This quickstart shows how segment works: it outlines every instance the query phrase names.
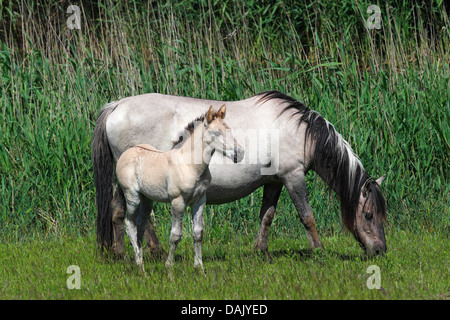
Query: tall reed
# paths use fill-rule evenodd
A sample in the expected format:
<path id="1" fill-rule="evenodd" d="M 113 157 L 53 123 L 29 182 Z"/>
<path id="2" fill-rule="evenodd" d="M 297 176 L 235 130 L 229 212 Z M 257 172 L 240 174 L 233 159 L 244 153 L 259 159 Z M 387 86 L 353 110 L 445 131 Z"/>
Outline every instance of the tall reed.
<path id="1" fill-rule="evenodd" d="M 28 237 L 90 232 L 95 215 L 90 152 L 90 140 L 97 112 L 104 103 L 127 96 L 155 92 L 225 100 L 242 99 L 264 90 L 275 89 L 291 95 L 323 114 L 351 144 L 369 172 L 375 176 L 387 174 L 385 190 L 389 208 L 389 222 L 393 227 L 449 230 L 449 218 L 450 102 L 449 75 L 450 40 L 449 7 L 442 1 L 425 2 L 415 1 L 385 1 L 379 4 L 381 12 L 381 29 L 367 29 L 369 1 L 314 2 L 280 1 L 119 1 L 82 1 L 78 3 L 81 13 L 81 30 L 69 29 L 67 25 L 69 1 L 25 1 L 0 3 L 0 104 L 2 113 L 0 143 L 0 238 L 21 240 Z M 238 232 L 255 232 L 261 195 L 260 189 L 251 197 L 224 206 L 208 208 L 210 228 L 218 232 L 225 225 Z M 323 183 L 310 174 L 310 197 L 320 229 L 329 231 L 340 227 L 337 201 L 329 197 Z M 287 195 L 283 192 L 274 233 L 303 234 Z M 156 213 L 158 218 L 168 217 L 162 205 Z"/>

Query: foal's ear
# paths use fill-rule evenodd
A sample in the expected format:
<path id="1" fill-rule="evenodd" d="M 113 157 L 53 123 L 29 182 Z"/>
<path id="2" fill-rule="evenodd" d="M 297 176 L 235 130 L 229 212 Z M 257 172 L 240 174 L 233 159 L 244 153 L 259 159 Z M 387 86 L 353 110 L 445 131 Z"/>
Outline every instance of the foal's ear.
<path id="1" fill-rule="evenodd" d="M 211 105 L 206 115 L 207 124 L 208 123 L 209 123 L 213 121 L 213 117 L 214 113 L 213 108 Z"/>
<path id="2" fill-rule="evenodd" d="M 218 111 L 218 117 L 222 119 L 224 119 L 226 114 L 226 108 L 225 104 L 223 105 L 222 105 L 220 109 Z"/>
<path id="3" fill-rule="evenodd" d="M 386 175 L 381 176 L 380 178 L 376 179 L 376 183 L 380 186 L 381 186 L 381 184 L 385 178 Z"/>

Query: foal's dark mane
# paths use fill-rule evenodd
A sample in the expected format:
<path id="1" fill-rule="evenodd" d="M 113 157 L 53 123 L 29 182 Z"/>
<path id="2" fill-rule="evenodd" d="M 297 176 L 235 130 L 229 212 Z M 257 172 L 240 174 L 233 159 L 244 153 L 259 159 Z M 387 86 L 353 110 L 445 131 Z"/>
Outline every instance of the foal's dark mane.
<path id="1" fill-rule="evenodd" d="M 173 142 L 172 149 L 175 147 L 179 147 L 183 145 L 186 140 L 185 138 L 187 134 L 188 136 L 192 135 L 195 130 L 199 124 L 203 123 L 204 120 L 208 111 L 206 112 L 190 122 L 187 125 L 183 130 L 178 133 L 179 137 L 177 141 Z M 218 113 L 214 111 L 212 119 L 213 118 L 214 119 L 217 117 Z"/>
<path id="2" fill-rule="evenodd" d="M 351 231 L 354 231 L 356 211 L 358 206 L 361 189 L 366 181 L 370 180 L 367 185 L 369 199 L 377 209 L 378 218 L 384 219 L 386 215 L 386 210 L 385 201 L 378 185 L 364 169 L 359 159 L 348 144 L 334 128 L 334 126 L 325 119 L 316 111 L 310 109 L 304 104 L 291 97 L 276 91 L 268 91 L 255 95 L 260 98 L 259 102 L 264 102 L 275 99 L 279 99 L 284 106 L 281 110 L 279 116 L 289 111 L 294 111 L 290 118 L 297 117 L 296 125 L 298 129 L 303 122 L 307 124 L 305 138 L 305 145 L 308 141 L 314 142 L 315 147 L 311 169 L 321 174 L 321 176 L 325 181 L 338 195 L 341 201 L 341 212 L 344 225 Z"/>

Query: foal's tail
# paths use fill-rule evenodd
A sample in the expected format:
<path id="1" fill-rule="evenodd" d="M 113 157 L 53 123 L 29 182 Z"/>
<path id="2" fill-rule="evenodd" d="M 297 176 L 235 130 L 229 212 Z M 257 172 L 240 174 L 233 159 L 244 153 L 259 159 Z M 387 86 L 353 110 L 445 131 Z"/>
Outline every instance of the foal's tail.
<path id="1" fill-rule="evenodd" d="M 113 102 L 104 106 L 100 111 L 93 134 L 91 149 L 94 172 L 94 179 L 96 190 L 97 222 L 97 240 L 100 247 L 104 251 L 110 252 L 113 242 L 113 232 L 112 217 L 111 202 L 113 198 L 113 188 L 114 166 L 113 158 L 106 132 L 106 121 L 109 115 L 115 110 L 117 103 Z"/>

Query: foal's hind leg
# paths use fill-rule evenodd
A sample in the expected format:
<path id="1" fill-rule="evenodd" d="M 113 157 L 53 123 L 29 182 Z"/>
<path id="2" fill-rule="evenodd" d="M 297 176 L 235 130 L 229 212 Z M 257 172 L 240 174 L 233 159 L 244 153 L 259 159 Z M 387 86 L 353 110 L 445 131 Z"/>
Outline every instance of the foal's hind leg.
<path id="1" fill-rule="evenodd" d="M 261 207 L 260 212 L 260 228 L 256 239 L 254 245 L 254 249 L 266 253 L 268 250 L 268 238 L 269 228 L 275 215 L 276 206 L 282 189 L 282 184 L 277 184 L 275 185 L 264 185 L 263 198 Z"/>
<path id="2" fill-rule="evenodd" d="M 202 255 L 202 251 L 201 244 L 202 246 L 203 228 L 203 214 L 204 208 L 206 201 L 206 195 L 203 195 L 192 207 L 192 214 L 193 230 L 194 246 L 195 250 L 194 261 L 194 267 L 203 270 Z"/>
<path id="3" fill-rule="evenodd" d="M 171 268 L 173 266 L 174 262 L 175 248 L 176 250 L 177 245 L 181 239 L 183 233 L 182 224 L 182 220 L 186 205 L 183 198 L 180 196 L 177 198 L 172 200 L 171 204 L 172 206 L 172 223 L 170 239 L 170 247 L 168 257 L 165 265 L 167 268 Z"/>
<path id="4" fill-rule="evenodd" d="M 315 220 L 313 214 L 312 209 L 309 203 L 306 186 L 306 182 L 304 173 L 300 168 L 294 171 L 283 177 L 283 180 L 291 198 L 298 212 L 298 215 L 307 232 L 308 239 L 312 248 L 312 249 L 319 248 L 324 248 L 319 238 L 315 225 Z"/>
<path id="5" fill-rule="evenodd" d="M 127 210 L 126 220 L 125 218 L 126 231 L 129 237 L 133 247 L 135 255 L 136 264 L 142 268 L 142 271 L 144 271 L 143 261 L 142 244 L 142 238 L 145 228 L 145 224 L 142 223 L 141 210 L 139 210 L 140 199 L 139 195 L 136 191 L 132 190 L 124 190 L 126 200 Z"/>

